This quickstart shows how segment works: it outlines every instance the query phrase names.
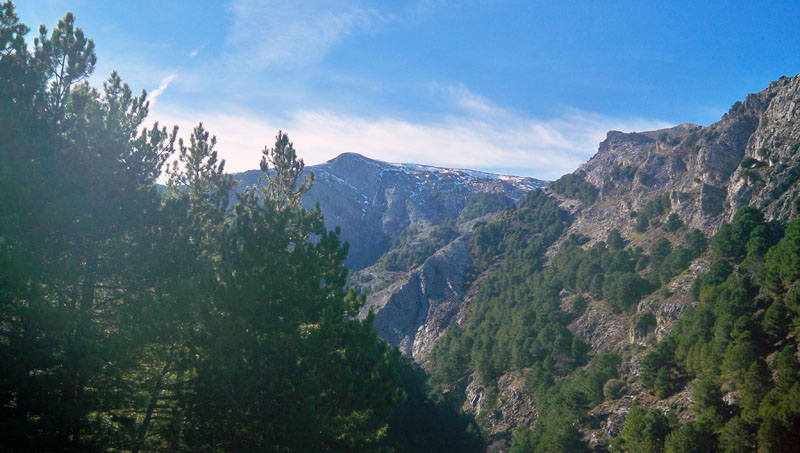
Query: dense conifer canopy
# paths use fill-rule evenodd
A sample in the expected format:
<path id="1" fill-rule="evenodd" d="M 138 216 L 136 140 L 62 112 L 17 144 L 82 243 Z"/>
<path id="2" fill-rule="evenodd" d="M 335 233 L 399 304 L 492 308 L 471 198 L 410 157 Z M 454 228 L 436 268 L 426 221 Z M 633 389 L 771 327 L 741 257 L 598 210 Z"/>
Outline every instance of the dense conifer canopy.
<path id="1" fill-rule="evenodd" d="M 477 432 L 467 433 L 469 421 L 445 404 L 428 399 L 421 373 L 375 336 L 369 318 L 362 322 L 351 319 L 364 300 L 345 288 L 347 244 L 340 243 L 338 231 L 326 231 L 319 208 L 305 210 L 300 202 L 314 178 L 301 179 L 304 167 L 286 133 L 278 132 L 274 146 L 263 149 L 261 182 L 231 199 L 233 183 L 215 149 L 216 139 L 200 123 L 186 142 L 177 139 L 177 129 L 146 125 L 149 104 L 145 92 L 137 95 L 113 72 L 99 90 L 86 82 L 96 65 L 94 47 L 69 12 L 50 34 L 42 27 L 30 50 L 24 38 L 29 29 L 18 20 L 11 2 L 0 4 L 0 356 L 0 449 L 7 451 L 243 451 L 408 450 L 419 440 L 404 435 L 418 418 L 427 422 L 411 432 L 440 443 L 466 452 L 476 447 Z M 163 173 L 167 181 L 165 189 L 155 183 Z"/>

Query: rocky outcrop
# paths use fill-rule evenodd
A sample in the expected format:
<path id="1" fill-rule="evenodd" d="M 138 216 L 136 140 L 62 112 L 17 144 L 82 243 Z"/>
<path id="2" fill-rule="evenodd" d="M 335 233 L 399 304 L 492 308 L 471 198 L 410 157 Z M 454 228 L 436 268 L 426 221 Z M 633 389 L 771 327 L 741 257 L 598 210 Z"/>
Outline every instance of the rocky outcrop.
<path id="1" fill-rule="evenodd" d="M 518 426 L 532 426 L 537 415 L 530 393 L 526 387 L 527 374 L 523 372 L 514 372 L 503 375 L 498 379 L 496 388 L 488 389 L 480 384 L 474 376 L 470 376 L 465 392 L 466 398 L 463 409 L 486 421 L 485 425 L 489 435 L 490 450 L 502 450 L 510 443 L 512 430 Z M 491 412 L 486 414 L 487 406 L 491 406 Z M 495 400 L 488 404 L 486 398 L 491 398 Z"/>
<path id="2" fill-rule="evenodd" d="M 763 110 L 758 119 L 758 126 L 748 140 L 741 163 L 731 176 L 727 189 L 727 198 L 733 211 L 747 204 L 752 204 L 761 208 L 769 218 L 784 220 L 800 212 L 800 207 L 795 201 L 800 193 L 800 92 L 800 77 L 787 78 L 785 77 L 773 83 L 764 92 L 749 96 L 746 105 L 752 98 L 760 100 L 756 106 Z"/>
<path id="3" fill-rule="evenodd" d="M 437 252 L 400 281 L 370 295 L 359 316 L 362 320 L 370 312 L 376 312 L 373 325 L 380 337 L 399 348 L 404 354 L 421 359 L 429 350 L 440 333 L 447 327 L 458 310 L 464 298 L 466 269 L 469 264 L 470 234 L 464 234 Z"/>
<path id="4" fill-rule="evenodd" d="M 633 229 L 632 213 L 641 210 L 647 202 L 662 194 L 668 194 L 671 202 L 671 212 L 677 213 L 688 226 L 712 234 L 742 206 L 752 204 L 764 210 L 769 218 L 786 219 L 799 209 L 792 203 L 800 192 L 800 126 L 800 77 L 780 78 L 761 93 L 748 95 L 744 102 L 738 103 L 718 122 L 706 127 L 690 124 L 682 124 L 672 128 L 640 133 L 609 132 L 595 156 L 575 172 L 599 189 L 599 201 L 576 216 L 570 231 L 601 240 L 612 227 L 629 236 Z"/>

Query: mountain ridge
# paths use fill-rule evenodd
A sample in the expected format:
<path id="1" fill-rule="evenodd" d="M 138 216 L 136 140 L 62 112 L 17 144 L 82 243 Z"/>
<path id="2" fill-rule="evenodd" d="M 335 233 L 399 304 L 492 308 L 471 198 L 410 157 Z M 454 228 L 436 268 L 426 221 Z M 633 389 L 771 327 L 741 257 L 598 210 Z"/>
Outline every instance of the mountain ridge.
<path id="1" fill-rule="evenodd" d="M 395 164 L 372 159 L 356 153 L 344 153 L 324 163 L 306 167 L 305 173 L 314 172 L 316 182 L 304 199 L 304 206 L 311 209 L 319 202 L 329 230 L 340 226 L 343 240 L 351 244 L 347 264 L 353 271 L 375 264 L 380 256 L 388 250 L 392 237 L 411 224 L 429 226 L 440 223 L 443 218 L 456 216 L 464 206 L 470 194 L 478 192 L 502 193 L 513 200 L 519 200 L 525 191 L 545 186 L 546 182 L 535 178 L 496 174 L 471 170 L 446 168 L 413 164 Z M 239 190 L 256 183 L 260 169 L 234 174 Z"/>

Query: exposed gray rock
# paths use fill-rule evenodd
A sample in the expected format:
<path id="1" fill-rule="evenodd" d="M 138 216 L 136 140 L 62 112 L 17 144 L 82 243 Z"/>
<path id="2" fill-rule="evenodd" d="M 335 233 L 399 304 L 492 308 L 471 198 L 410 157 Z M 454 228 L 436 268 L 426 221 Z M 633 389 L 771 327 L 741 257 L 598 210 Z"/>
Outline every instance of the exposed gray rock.
<path id="1" fill-rule="evenodd" d="M 464 410 L 472 413 L 477 417 L 485 418 L 490 445 L 494 445 L 491 449 L 495 451 L 503 451 L 510 446 L 512 432 L 519 426 L 532 426 L 537 416 L 530 393 L 526 388 L 527 372 L 513 372 L 501 376 L 497 381 L 495 402 L 487 408 L 487 389 L 480 385 L 474 376 L 470 376 L 466 390 L 466 400 L 464 404 Z"/>
<path id="2" fill-rule="evenodd" d="M 404 279 L 368 296 L 367 301 L 359 316 L 362 320 L 371 311 L 375 313 L 374 327 L 381 338 L 398 347 L 404 354 L 421 358 L 427 353 L 437 337 L 450 323 L 464 298 L 464 278 L 469 261 L 469 242 L 472 235 L 468 233 L 461 236 L 434 254 Z"/>
<path id="3" fill-rule="evenodd" d="M 584 313 L 568 326 L 569 330 L 590 345 L 592 354 L 604 351 L 612 351 L 619 352 L 629 344 L 629 339 L 627 327 L 630 321 L 630 316 L 624 313 L 614 315 L 605 304 L 599 301 L 595 301 L 588 306 Z"/>

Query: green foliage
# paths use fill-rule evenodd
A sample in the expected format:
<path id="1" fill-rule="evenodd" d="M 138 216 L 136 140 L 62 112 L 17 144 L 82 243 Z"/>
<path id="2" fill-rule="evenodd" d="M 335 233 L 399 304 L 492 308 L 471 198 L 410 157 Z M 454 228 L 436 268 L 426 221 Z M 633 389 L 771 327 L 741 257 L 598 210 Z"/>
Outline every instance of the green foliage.
<path id="1" fill-rule="evenodd" d="M 676 276 L 685 270 L 693 260 L 699 256 L 694 248 L 681 246 L 674 249 L 668 248 L 669 249 L 656 251 L 660 254 L 666 251 L 666 255 L 659 261 L 652 256 L 655 251 L 651 251 L 652 267 L 652 272 L 649 277 L 654 282 L 661 285 L 668 283 Z M 661 240 L 656 245 L 662 244 Z"/>
<path id="2" fill-rule="evenodd" d="M 467 221 L 494 212 L 500 211 L 513 205 L 514 201 L 502 193 L 494 192 L 479 192 L 470 194 L 467 198 L 465 206 L 460 215 L 462 221 Z"/>
<path id="3" fill-rule="evenodd" d="M 416 240 L 420 232 L 417 228 L 410 226 L 406 228 L 398 235 L 394 237 L 391 243 L 390 250 L 380 258 L 387 270 L 396 271 L 407 271 L 420 265 L 442 247 L 457 237 L 459 234 L 452 219 L 448 219 L 432 229 L 428 237 L 420 240 Z"/>
<path id="4" fill-rule="evenodd" d="M 794 451 L 800 447 L 797 443 L 800 420 L 800 369 L 796 355 L 796 340 L 790 334 L 798 326 L 797 293 L 799 273 L 795 271 L 800 249 L 795 243 L 800 229 L 800 221 L 792 221 L 781 238 L 780 229 L 765 223 L 760 212 L 752 208 L 744 208 L 712 241 L 712 249 L 717 257 L 708 273 L 696 280 L 692 290 L 699 300 L 698 306 L 681 320 L 671 334 L 642 360 L 642 382 L 661 397 L 668 395 L 684 381 L 695 378 L 693 398 L 696 418 L 669 436 L 665 445 L 669 451 L 684 451 L 692 445 L 692 451 Z M 740 414 L 722 401 L 722 389 L 726 385 L 739 396 Z M 771 370 L 763 358 L 775 353 Z M 737 273 L 733 263 L 742 262 Z"/>
<path id="5" fill-rule="evenodd" d="M 664 444 L 665 448 L 664 451 L 668 453 L 694 452 L 703 453 L 712 453 L 717 451 L 716 444 L 716 436 L 713 429 L 709 424 L 702 421 L 693 420 L 688 422 L 679 428 L 667 435 Z"/>
<path id="6" fill-rule="evenodd" d="M 606 382 L 603 388 L 603 394 L 606 400 L 611 400 L 618 399 L 621 395 L 625 387 L 624 381 L 617 379 L 611 379 Z"/>
<path id="7" fill-rule="evenodd" d="M 686 241 L 687 247 L 694 256 L 700 256 L 705 252 L 707 248 L 708 242 L 704 234 L 698 229 L 694 229 L 686 235 Z"/>
<path id="8" fill-rule="evenodd" d="M 651 260 L 655 265 L 661 264 L 666 257 L 672 252 L 672 246 L 669 240 L 665 238 L 660 238 L 654 245 L 651 250 L 650 254 Z"/>
<path id="9" fill-rule="evenodd" d="M 668 394 L 671 387 L 671 382 L 669 379 L 676 365 L 673 358 L 675 346 L 674 341 L 666 340 L 659 343 L 653 351 L 644 357 L 641 366 L 641 378 L 643 383 L 650 388 L 656 388 L 657 393 Z"/>
<path id="10" fill-rule="evenodd" d="M 760 406 L 758 415 L 761 422 L 758 427 L 757 434 L 757 440 L 759 448 L 763 448 L 767 451 L 794 451 L 800 448 L 800 370 L 793 346 L 787 346 L 779 353 L 775 369 L 777 380 L 773 389 L 766 394 Z"/>
<path id="11" fill-rule="evenodd" d="M 757 209 L 746 205 L 737 212 L 732 223 L 723 226 L 711 242 L 711 249 L 716 257 L 729 259 L 736 263 L 740 263 L 747 255 L 747 245 L 751 237 L 751 234 L 757 226 L 761 226 L 765 225 L 763 214 Z M 764 233 L 760 229 L 759 233 Z"/>
<path id="12" fill-rule="evenodd" d="M 712 287 L 721 284 L 726 280 L 733 270 L 733 268 L 728 260 L 718 259 L 713 262 L 709 271 L 696 279 L 693 283 L 691 290 L 692 295 L 697 299 L 703 289 Z"/>
<path id="13" fill-rule="evenodd" d="M 634 230 L 637 232 L 642 233 L 646 231 L 650 224 L 650 218 L 638 213 L 636 222 L 634 225 Z"/>
<path id="14" fill-rule="evenodd" d="M 145 92 L 136 97 L 114 72 L 98 91 L 84 82 L 96 65 L 93 47 L 69 13 L 49 36 L 43 26 L 30 53 L 22 37 L 28 29 L 18 22 L 11 2 L 0 5 L 0 235 L 0 451 L 275 451 L 417 449 L 412 439 L 403 439 L 398 423 L 419 417 L 427 424 L 413 434 L 436 439 L 466 451 L 474 446 L 468 422 L 440 403 L 425 399 L 420 374 L 403 367 L 398 352 L 377 339 L 369 318 L 363 322 L 352 320 L 364 300 L 345 288 L 347 271 L 343 264 L 347 251 L 337 232 L 326 231 L 319 209 L 303 210 L 301 201 L 314 179 L 302 179 L 304 168 L 286 134 L 279 132 L 274 147 L 263 151 L 263 179 L 240 195 L 235 206 L 228 207 L 233 183 L 214 149 L 215 140 L 200 124 L 187 141 L 176 141 L 177 129 L 143 126 L 149 109 Z M 155 185 L 171 155 L 166 191 Z M 436 239 L 449 237 L 445 230 L 434 232 Z"/>
<path id="15" fill-rule="evenodd" d="M 704 376 L 696 382 L 692 395 L 692 399 L 694 400 L 693 411 L 699 416 L 711 411 L 721 414 L 727 410 L 726 405 L 722 400 L 722 393 L 720 387 L 710 377 Z"/>
<path id="16" fill-rule="evenodd" d="M 728 116 L 729 115 L 733 118 L 737 117 L 738 116 L 742 113 L 743 113 L 745 108 L 743 103 L 740 101 L 736 101 L 731 107 L 728 112 Z"/>
<path id="17" fill-rule="evenodd" d="M 430 234 L 431 239 L 441 244 L 445 244 L 449 242 L 458 237 L 458 231 L 453 220 L 448 220 L 443 222 L 432 230 Z"/>
<path id="18" fill-rule="evenodd" d="M 617 229 L 613 229 L 608 232 L 606 243 L 610 250 L 614 252 L 624 249 L 626 244 L 624 240 Z"/>
<path id="19" fill-rule="evenodd" d="M 511 446 L 509 452 L 512 453 L 526 453 L 533 452 L 536 447 L 536 440 L 533 431 L 526 427 L 522 427 L 515 432 L 513 437 Z"/>
<path id="20" fill-rule="evenodd" d="M 744 169 L 751 169 L 765 166 L 767 164 L 763 162 L 751 157 L 746 157 L 748 158 L 744 158 L 740 163 L 740 166 Z"/>
<path id="21" fill-rule="evenodd" d="M 558 237 L 563 230 L 568 219 L 567 213 L 559 208 L 556 203 L 539 191 L 530 191 L 515 209 L 508 210 L 497 220 L 489 223 L 479 222 L 474 227 L 472 254 L 473 258 L 480 263 L 487 264 L 500 255 L 522 254 L 534 259 L 538 258 L 547 246 Z"/>
<path id="22" fill-rule="evenodd" d="M 697 257 L 692 255 L 690 250 L 686 248 L 677 248 L 669 253 L 660 264 L 659 269 L 659 280 L 661 284 L 665 284 L 672 280 L 673 277 L 679 274 L 688 267 L 691 262 Z"/>
<path id="23" fill-rule="evenodd" d="M 578 296 L 573 300 L 571 308 L 572 313 L 577 316 L 583 313 L 587 307 L 588 303 L 587 299 L 581 296 Z"/>
<path id="24" fill-rule="evenodd" d="M 632 180 L 637 172 L 637 167 L 633 165 L 615 165 L 611 171 L 611 175 L 613 179 L 618 180 Z"/>
<path id="25" fill-rule="evenodd" d="M 662 215 L 668 211 L 671 207 L 671 202 L 668 194 L 662 194 L 647 203 L 641 214 L 651 218 L 657 217 Z"/>
<path id="26" fill-rule="evenodd" d="M 572 355 L 572 335 L 566 328 L 566 315 L 562 313 L 558 304 L 558 294 L 549 277 L 545 277 L 540 267 L 542 253 L 560 234 L 566 223 L 566 213 L 558 208 L 556 202 L 540 191 L 532 191 L 516 208 L 508 210 L 496 221 L 476 226 L 472 253 L 476 260 L 490 261 L 494 255 L 501 254 L 506 257 L 500 270 L 484 283 L 473 300 L 472 313 L 468 325 L 462 330 L 456 327 L 451 328 L 434 346 L 432 369 L 432 379 L 438 385 L 452 384 L 470 371 L 477 371 L 481 383 L 489 383 L 502 371 L 526 367 L 539 360 L 547 361 L 549 371 L 553 372 L 560 360 L 565 367 L 573 367 L 576 359 Z"/>
<path id="27" fill-rule="evenodd" d="M 636 453 L 648 453 L 664 451 L 664 438 L 670 433 L 670 429 L 667 417 L 657 410 L 646 410 L 639 407 L 633 407 L 626 417 L 625 424 L 620 435 L 617 440 L 616 445 L 621 451 Z"/>
<path id="28" fill-rule="evenodd" d="M 657 325 L 657 321 L 655 315 L 649 311 L 645 311 L 637 314 L 634 319 L 634 328 L 637 334 L 641 336 L 645 335 L 653 328 Z"/>
<path id="29" fill-rule="evenodd" d="M 390 418 L 387 435 L 381 443 L 383 448 L 394 449 L 401 451 L 446 451 L 473 452 L 483 451 L 484 446 L 477 426 L 473 420 L 461 411 L 454 403 L 443 398 L 432 399 L 428 397 L 425 372 L 409 359 L 402 359 L 398 365 L 399 385 L 406 395 L 402 403 L 394 409 Z"/>
<path id="30" fill-rule="evenodd" d="M 645 256 L 642 250 L 619 249 L 612 252 L 601 242 L 588 249 L 581 248 L 585 241 L 573 236 L 563 246 L 546 269 L 541 266 L 541 255 L 561 232 L 553 228 L 563 226 L 568 218 L 546 194 L 533 192 L 516 208 L 506 210 L 498 220 L 477 226 L 473 251 L 473 257 L 504 256 L 501 266 L 482 285 L 474 299 L 468 323 L 462 328 L 452 326 L 437 340 L 431 355 L 432 382 L 439 389 L 453 388 L 473 371 L 481 382 L 492 390 L 497 376 L 515 369 L 528 369 L 528 387 L 534 394 L 539 420 L 532 430 L 520 430 L 515 437 L 514 448 L 519 450 L 548 451 L 573 451 L 586 448 L 575 422 L 587 411 L 605 399 L 603 388 L 607 381 L 616 377 L 620 358 L 613 354 L 601 354 L 592 358 L 587 368 L 578 368 L 587 359 L 588 345 L 572 335 L 566 327 L 570 319 L 560 308 L 560 290 L 565 289 L 577 292 L 573 313 L 580 313 L 588 302 L 581 292 L 596 292 L 602 298 L 604 285 L 611 298 L 621 298 L 620 306 L 630 306 L 638 299 L 639 288 L 650 285 L 634 272 L 635 264 Z"/>
<path id="31" fill-rule="evenodd" d="M 606 276 L 603 285 L 603 298 L 609 305 L 615 313 L 619 313 L 631 309 L 639 300 L 643 296 L 652 292 L 652 288 L 649 282 L 632 272 L 614 272 Z"/>
<path id="32" fill-rule="evenodd" d="M 621 362 L 620 357 L 615 354 L 606 352 L 593 357 L 587 369 L 577 369 L 569 376 L 556 383 L 548 379 L 541 369 L 534 371 L 529 377 L 528 387 L 534 389 L 535 405 L 540 415 L 532 432 L 523 431 L 516 435 L 521 438 L 515 441 L 519 446 L 526 445 L 529 450 L 518 450 L 540 452 L 559 451 L 563 452 L 576 451 L 587 451 L 587 447 L 582 439 L 582 435 L 575 425 L 575 420 L 587 411 L 604 400 L 603 388 L 607 381 L 618 376 L 617 370 Z"/>
<path id="33" fill-rule="evenodd" d="M 598 243 L 588 250 L 582 248 L 574 241 L 567 241 L 550 264 L 557 282 L 565 288 L 572 291 L 589 293 L 592 297 L 604 300 L 613 311 L 618 312 L 630 309 L 643 296 L 658 288 L 646 280 L 640 277 L 636 271 L 642 268 L 641 263 L 649 262 L 650 258 L 639 247 L 633 250 L 623 249 L 612 252 L 602 243 Z"/>
<path id="34" fill-rule="evenodd" d="M 739 417 L 735 417 L 727 422 L 721 430 L 719 436 L 719 450 L 732 453 L 742 453 L 756 451 L 755 432 L 753 425 Z"/>
<path id="35" fill-rule="evenodd" d="M 586 207 L 594 203 L 597 198 L 597 188 L 590 183 L 586 181 L 582 175 L 578 173 L 571 173 L 563 176 L 558 180 L 551 183 L 548 187 L 556 193 L 568 197 L 580 200 L 583 206 Z"/>
<path id="36" fill-rule="evenodd" d="M 758 282 L 774 292 L 782 292 L 788 290 L 792 284 L 800 278 L 800 220 L 795 219 L 789 225 L 786 230 L 784 237 L 766 254 L 764 267 L 758 275 Z"/>
<path id="37" fill-rule="evenodd" d="M 781 335 L 784 335 L 789 330 L 791 321 L 791 314 L 787 308 L 782 298 L 779 298 L 773 302 L 766 311 L 762 323 L 764 333 L 768 335 L 771 340 L 776 341 L 781 341 Z"/>
<path id="38" fill-rule="evenodd" d="M 637 215 L 637 220 L 634 227 L 635 231 L 640 232 L 646 231 L 649 226 L 655 222 L 656 218 L 667 212 L 671 207 L 671 202 L 668 194 L 662 194 L 647 203 L 643 209 Z"/>
<path id="39" fill-rule="evenodd" d="M 458 325 L 452 325 L 438 338 L 430 355 L 432 374 L 431 378 L 434 385 L 443 385 L 456 382 L 467 373 L 471 349 L 471 342 L 466 338 L 462 339 L 462 332 Z"/>
<path id="40" fill-rule="evenodd" d="M 666 222 L 664 226 L 667 231 L 672 232 L 676 231 L 682 227 L 683 223 L 678 214 L 672 212 L 668 217 Z"/>
<path id="41" fill-rule="evenodd" d="M 512 442 L 510 452 L 526 452 L 542 453 L 557 452 L 559 453 L 586 452 L 590 451 L 588 447 L 582 438 L 583 436 L 580 430 L 567 419 L 563 419 L 556 422 L 541 420 L 542 424 L 546 423 L 550 427 L 544 432 L 537 429 L 533 431 L 527 428 L 522 428 L 515 433 Z"/>
<path id="42" fill-rule="evenodd" d="M 665 367 L 666 368 L 659 368 L 652 386 L 656 397 L 661 398 L 665 398 L 671 395 L 675 392 L 676 388 L 675 378 L 673 370 Z"/>

